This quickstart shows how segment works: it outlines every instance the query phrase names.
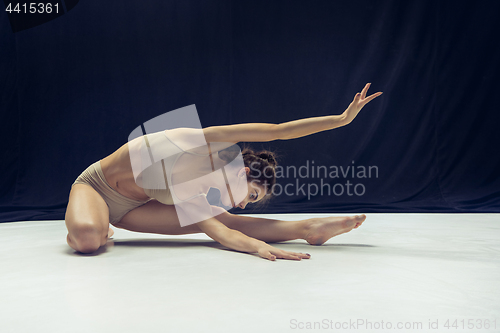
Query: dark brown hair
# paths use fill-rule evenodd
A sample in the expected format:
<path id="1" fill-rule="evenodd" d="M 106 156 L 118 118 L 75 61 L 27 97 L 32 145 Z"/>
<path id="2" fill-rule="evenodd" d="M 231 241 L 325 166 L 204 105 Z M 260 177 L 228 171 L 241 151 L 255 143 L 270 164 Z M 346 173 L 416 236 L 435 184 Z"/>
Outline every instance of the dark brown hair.
<path id="1" fill-rule="evenodd" d="M 272 196 L 273 188 L 276 183 L 276 167 L 278 164 L 276 158 L 276 154 L 268 150 L 255 151 L 249 147 L 244 147 L 242 151 L 243 160 L 246 167 L 250 168 L 250 171 L 247 175 L 248 181 L 265 188 L 267 193 L 265 197 L 261 202 L 266 201 Z"/>

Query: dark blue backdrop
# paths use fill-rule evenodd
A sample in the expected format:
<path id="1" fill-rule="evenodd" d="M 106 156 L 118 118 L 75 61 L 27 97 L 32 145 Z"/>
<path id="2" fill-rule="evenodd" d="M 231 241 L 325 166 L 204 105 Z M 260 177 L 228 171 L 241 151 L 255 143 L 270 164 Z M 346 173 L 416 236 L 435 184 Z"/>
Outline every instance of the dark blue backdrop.
<path id="1" fill-rule="evenodd" d="M 373 82 L 370 92 L 383 91 L 383 95 L 365 107 L 353 123 L 343 128 L 298 139 L 253 145 L 275 150 L 284 169 L 309 165 L 309 178 L 279 177 L 280 189 L 292 193 L 278 195 L 266 206 L 251 212 L 500 212 L 500 179 L 498 80 L 500 52 L 498 40 L 500 1 L 475 2 L 434 0 L 244 1 L 178 1 L 81 0 L 73 9 L 49 22 L 14 33 L 6 12 L 0 13 L 0 140 L 1 144 L 0 221 L 43 219 L 63 219 L 71 183 L 87 166 L 109 154 L 126 142 L 129 134 L 136 126 L 162 113 L 195 103 L 203 126 L 253 122 L 277 123 L 306 117 L 340 114 L 366 82 Z M 334 176 L 329 171 L 350 166 L 376 166 L 379 173 L 369 178 Z M 327 177 L 311 177 L 312 163 L 329 169 Z M 316 186 L 328 183 L 337 193 L 312 195 Z M 346 181 L 358 186 L 356 195 Z"/>

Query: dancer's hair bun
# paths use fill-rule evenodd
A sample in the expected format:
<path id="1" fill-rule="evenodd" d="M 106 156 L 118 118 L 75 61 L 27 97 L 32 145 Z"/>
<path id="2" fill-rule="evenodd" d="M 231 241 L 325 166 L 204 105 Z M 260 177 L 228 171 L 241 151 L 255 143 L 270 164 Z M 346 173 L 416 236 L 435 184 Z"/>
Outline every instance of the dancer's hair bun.
<path id="1" fill-rule="evenodd" d="M 268 161 L 270 165 L 275 166 L 277 165 L 277 160 L 276 162 L 275 154 L 269 151 L 263 151 L 258 154 L 259 157 L 263 159 Z"/>

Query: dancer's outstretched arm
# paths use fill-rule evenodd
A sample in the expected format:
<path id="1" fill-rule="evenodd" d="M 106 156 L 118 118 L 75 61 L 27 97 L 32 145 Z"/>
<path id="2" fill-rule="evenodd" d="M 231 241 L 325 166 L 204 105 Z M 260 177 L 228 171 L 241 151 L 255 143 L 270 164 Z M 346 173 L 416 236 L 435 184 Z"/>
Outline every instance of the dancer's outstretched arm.
<path id="1" fill-rule="evenodd" d="M 197 223 L 197 226 L 212 239 L 227 247 L 238 251 L 250 253 L 257 253 L 261 257 L 273 261 L 276 259 L 286 259 L 295 260 L 308 259 L 309 255 L 303 253 L 299 253 L 282 250 L 274 247 L 260 240 L 247 236 L 241 232 L 236 230 L 230 229 L 215 218 L 210 218 L 208 219 Z"/>
<path id="2" fill-rule="evenodd" d="M 361 92 L 356 94 L 352 102 L 344 112 L 340 115 L 307 118 L 278 124 L 258 123 L 252 123 L 221 126 L 208 127 L 204 129 L 204 134 L 207 142 L 264 142 L 278 140 L 285 140 L 297 138 L 347 125 L 353 120 L 364 106 L 369 102 L 383 93 L 381 91 L 366 97 L 366 94 L 370 86 L 369 82 Z"/>

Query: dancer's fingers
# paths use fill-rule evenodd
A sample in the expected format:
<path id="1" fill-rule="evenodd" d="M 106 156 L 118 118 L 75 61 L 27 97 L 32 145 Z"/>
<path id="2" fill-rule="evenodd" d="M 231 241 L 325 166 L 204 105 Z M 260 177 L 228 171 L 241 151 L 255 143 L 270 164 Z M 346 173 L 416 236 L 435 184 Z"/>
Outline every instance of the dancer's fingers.
<path id="1" fill-rule="evenodd" d="M 361 96 L 362 99 L 365 99 L 366 95 L 367 92 L 371 84 L 372 83 L 367 83 L 362 91 Z"/>
<path id="2" fill-rule="evenodd" d="M 363 103 L 366 104 L 375 98 L 383 94 L 382 92 L 378 92 L 370 96 L 363 100 Z"/>
<path id="3" fill-rule="evenodd" d="M 310 254 L 296 253 L 293 254 L 303 259 L 308 259 L 310 258 Z"/>
<path id="4" fill-rule="evenodd" d="M 309 256 L 299 253 L 291 252 L 282 250 L 281 253 L 281 254 L 283 257 L 283 259 L 300 260 L 304 258 L 304 259 L 308 259 L 309 257 Z"/>
<path id="5" fill-rule="evenodd" d="M 267 252 L 263 257 L 269 260 L 274 261 L 276 260 L 276 256 L 271 253 L 272 252 L 267 251 Z"/>

